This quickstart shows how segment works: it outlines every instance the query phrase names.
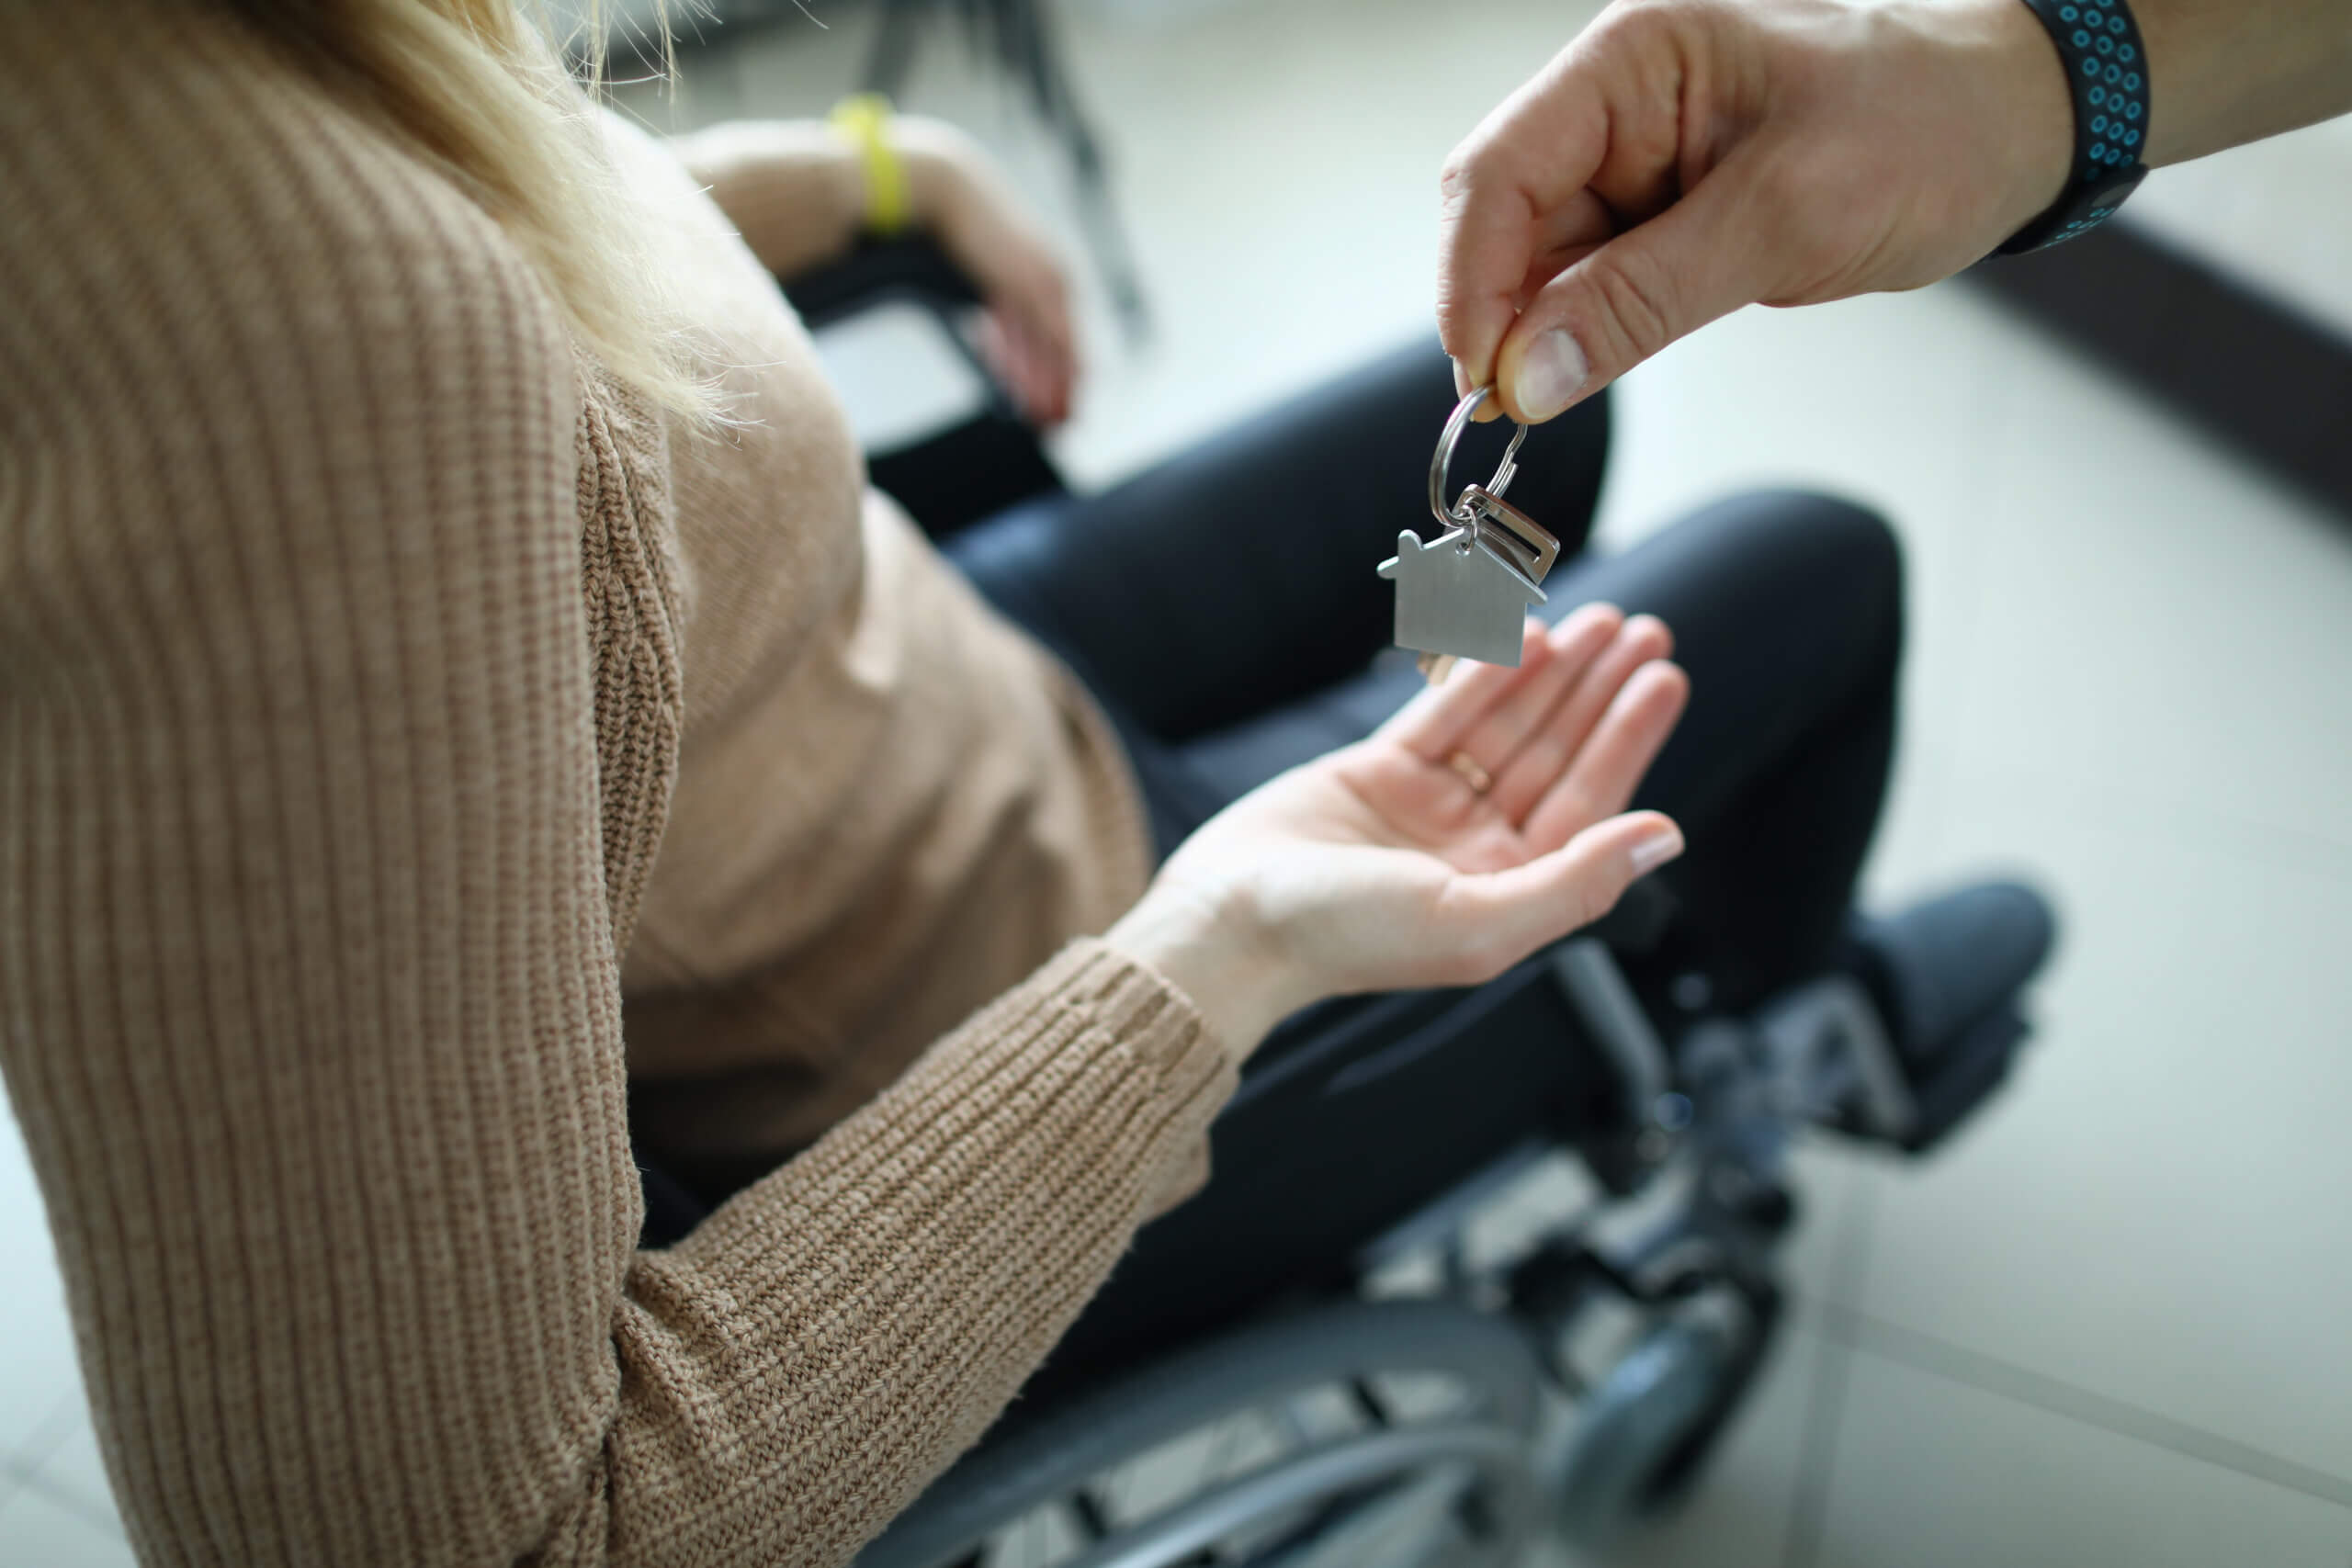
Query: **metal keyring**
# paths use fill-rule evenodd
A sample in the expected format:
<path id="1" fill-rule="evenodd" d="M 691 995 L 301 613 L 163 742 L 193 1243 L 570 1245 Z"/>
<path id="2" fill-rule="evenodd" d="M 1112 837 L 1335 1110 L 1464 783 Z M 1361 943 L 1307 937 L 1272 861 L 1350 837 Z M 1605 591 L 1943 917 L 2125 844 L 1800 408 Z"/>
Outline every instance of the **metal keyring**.
<path id="1" fill-rule="evenodd" d="M 1444 428 L 1432 460 L 1429 481 L 1429 497 L 1431 512 L 1440 523 L 1451 526 L 1468 524 L 1473 520 L 1467 512 L 1448 509 L 1443 495 L 1453 451 L 1472 415 L 1494 389 L 1489 386 L 1472 390 L 1457 406 Z M 1525 424 L 1518 424 L 1492 480 L 1484 488 L 1499 500 L 1516 474 L 1515 457 L 1530 429 Z"/>

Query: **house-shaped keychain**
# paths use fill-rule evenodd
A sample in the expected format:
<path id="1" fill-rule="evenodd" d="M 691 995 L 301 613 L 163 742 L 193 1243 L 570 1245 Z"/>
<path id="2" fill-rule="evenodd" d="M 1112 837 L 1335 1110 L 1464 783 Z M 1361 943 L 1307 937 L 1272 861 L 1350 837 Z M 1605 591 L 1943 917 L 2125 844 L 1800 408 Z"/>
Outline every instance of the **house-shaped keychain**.
<path id="1" fill-rule="evenodd" d="M 1528 606 L 1547 601 L 1538 583 L 1475 521 L 1425 545 L 1411 529 L 1399 532 L 1396 556 L 1379 565 L 1378 575 L 1396 582 L 1395 642 L 1401 647 L 1512 667 L 1521 662 L 1522 629 Z"/>
<path id="2" fill-rule="evenodd" d="M 1558 539 L 1501 497 L 1516 470 L 1516 457 L 1528 428 L 1518 426 L 1488 486 L 1468 485 L 1452 508 L 1442 501 L 1453 451 L 1465 425 L 1492 388 L 1474 389 L 1457 405 L 1440 439 L 1430 470 L 1429 501 L 1432 514 L 1450 529 L 1428 546 L 1410 529 L 1398 534 L 1397 555 L 1379 565 L 1378 575 L 1396 583 L 1395 642 L 1424 653 L 1423 671 L 1439 681 L 1449 659 L 1463 658 L 1515 668 L 1521 664 L 1526 609 L 1547 600 L 1540 585 L 1559 555 Z"/>

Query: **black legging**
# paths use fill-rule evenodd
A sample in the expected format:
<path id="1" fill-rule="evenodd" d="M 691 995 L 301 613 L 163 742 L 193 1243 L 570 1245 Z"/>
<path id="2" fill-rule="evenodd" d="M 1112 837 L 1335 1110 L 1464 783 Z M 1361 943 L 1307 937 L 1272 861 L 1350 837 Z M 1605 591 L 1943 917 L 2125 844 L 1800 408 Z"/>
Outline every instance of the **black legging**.
<path id="1" fill-rule="evenodd" d="M 1223 805 L 1284 768 L 1362 738 L 1421 685 L 1407 659 L 1365 668 L 1390 639 L 1393 588 L 1374 571 L 1406 527 L 1431 536 L 1424 475 L 1436 435 L 1455 400 L 1446 360 L 1418 346 L 1221 435 L 1102 495 L 1036 501 L 952 537 L 944 548 L 987 596 L 1069 661 L 1111 714 L 1132 756 L 1162 854 Z M 1722 1002 L 1737 1007 L 1826 965 L 1834 956 L 1888 778 L 1902 633 L 1900 561 L 1891 532 L 1869 512 L 1817 495 L 1769 491 L 1720 502 L 1615 558 L 1583 556 L 1609 445 L 1606 402 L 1598 399 L 1529 435 L 1510 499 L 1562 538 L 1563 558 L 1545 583 L 1548 618 L 1596 599 L 1659 615 L 1672 629 L 1693 690 L 1688 711 L 1637 796 L 1682 823 L 1690 851 L 1664 874 L 1679 906 L 1665 961 L 1705 969 Z M 1455 483 L 1487 477 L 1506 425 L 1474 431 L 1457 457 Z"/>

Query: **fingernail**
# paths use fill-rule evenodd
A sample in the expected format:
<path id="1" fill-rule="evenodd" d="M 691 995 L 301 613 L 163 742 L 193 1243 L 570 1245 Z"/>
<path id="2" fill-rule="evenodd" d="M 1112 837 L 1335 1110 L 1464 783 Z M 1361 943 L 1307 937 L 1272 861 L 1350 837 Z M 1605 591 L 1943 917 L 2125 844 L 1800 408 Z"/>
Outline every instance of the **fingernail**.
<path id="1" fill-rule="evenodd" d="M 1586 358 L 1574 338 L 1565 329 L 1554 329 L 1538 336 L 1523 355 L 1515 385 L 1515 401 L 1530 422 L 1541 422 L 1562 412 L 1583 388 L 1589 373 Z"/>
<path id="2" fill-rule="evenodd" d="M 1634 877 L 1642 876 L 1674 860 L 1684 852 L 1685 845 L 1683 836 L 1678 829 L 1669 827 L 1639 842 L 1631 852 L 1631 863 Z"/>

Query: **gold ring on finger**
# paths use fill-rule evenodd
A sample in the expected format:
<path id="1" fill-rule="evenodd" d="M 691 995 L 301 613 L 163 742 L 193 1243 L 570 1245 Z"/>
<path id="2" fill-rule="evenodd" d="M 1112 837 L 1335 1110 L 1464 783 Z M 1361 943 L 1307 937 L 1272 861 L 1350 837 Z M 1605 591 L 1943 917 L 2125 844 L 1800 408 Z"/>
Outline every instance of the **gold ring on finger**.
<path id="1" fill-rule="evenodd" d="M 1448 759 L 1448 766 L 1464 780 L 1474 792 L 1482 795 L 1488 793 L 1493 785 L 1493 778 L 1487 771 L 1464 750 L 1455 750 Z"/>

